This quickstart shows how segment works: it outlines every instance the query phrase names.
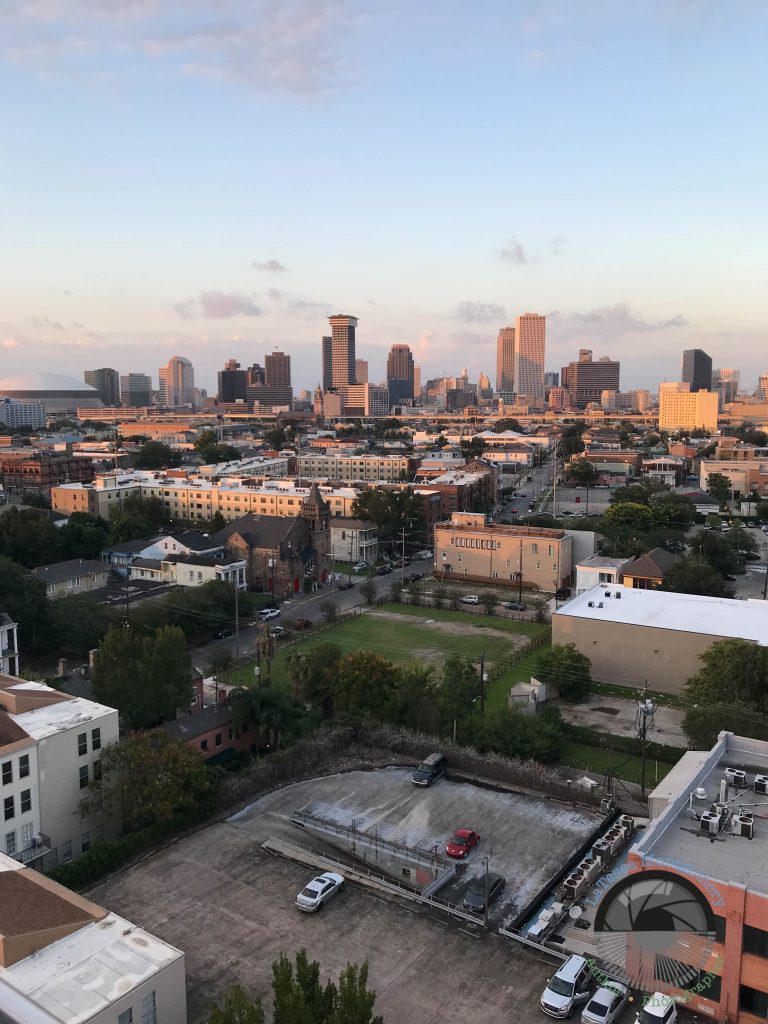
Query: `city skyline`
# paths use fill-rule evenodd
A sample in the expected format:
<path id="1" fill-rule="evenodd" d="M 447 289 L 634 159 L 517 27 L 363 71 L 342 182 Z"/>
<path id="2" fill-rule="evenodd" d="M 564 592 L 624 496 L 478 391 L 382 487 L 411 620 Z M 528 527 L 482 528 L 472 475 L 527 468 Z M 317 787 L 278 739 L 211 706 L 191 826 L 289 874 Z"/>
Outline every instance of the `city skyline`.
<path id="1" fill-rule="evenodd" d="M 679 375 L 679 351 L 701 347 L 717 364 L 739 362 L 745 387 L 760 376 L 768 308 L 762 277 L 766 241 L 754 212 L 762 202 L 761 168 L 766 144 L 757 100 L 767 85 L 762 49 L 768 11 L 749 2 L 728 10 L 705 2 L 614 9 L 606 5 L 491 1 L 471 14 L 458 2 L 414 8 L 330 5 L 316 11 L 303 0 L 287 0 L 279 9 L 232 0 L 224 27 L 215 3 L 100 5 L 91 0 L 11 0 L 0 13 L 0 85 L 8 96 L 6 131 L 15 155 L 0 168 L 2 191 L 11 198 L 4 220 L 5 252 L 0 324 L 0 371 L 7 376 L 41 365 L 73 377 L 90 365 L 147 373 L 181 351 L 194 363 L 198 382 L 211 393 L 225 357 L 247 364 L 272 348 L 294 356 L 296 387 L 314 387 L 321 378 L 318 338 L 334 310 L 347 309 L 360 319 L 356 354 L 370 361 L 370 380 L 383 380 L 390 345 L 408 344 L 425 380 L 467 364 L 473 377 L 494 373 L 496 334 L 519 309 L 537 309 L 547 317 L 547 370 L 557 370 L 584 346 L 619 360 L 627 383 L 642 388 Z M 454 70 L 450 82 L 434 87 L 448 53 Z"/>

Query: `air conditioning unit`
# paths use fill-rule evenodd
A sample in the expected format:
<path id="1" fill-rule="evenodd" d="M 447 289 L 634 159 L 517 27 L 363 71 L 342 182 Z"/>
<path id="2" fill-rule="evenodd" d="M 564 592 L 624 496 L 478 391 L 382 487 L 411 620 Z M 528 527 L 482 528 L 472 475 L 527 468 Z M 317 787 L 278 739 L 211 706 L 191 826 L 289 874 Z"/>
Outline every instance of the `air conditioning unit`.
<path id="1" fill-rule="evenodd" d="M 721 820 L 721 815 L 711 812 L 705 812 L 701 817 L 699 823 L 699 829 L 702 834 L 719 835 Z"/>
<path id="2" fill-rule="evenodd" d="M 768 795 L 768 775 L 756 775 L 753 784 L 753 790 L 758 793 Z"/>
<path id="3" fill-rule="evenodd" d="M 745 837 L 752 840 L 754 832 L 754 820 L 752 814 L 746 812 L 742 812 L 731 819 L 731 830 L 734 835 Z"/>
<path id="4" fill-rule="evenodd" d="M 724 773 L 725 777 L 730 783 L 739 788 L 747 788 L 746 774 L 745 771 L 733 768 L 727 768 Z"/>
<path id="5" fill-rule="evenodd" d="M 618 824 L 627 829 L 627 830 L 630 835 L 634 832 L 635 826 L 635 820 L 633 816 L 626 814 L 622 814 L 618 820 Z"/>
<path id="6" fill-rule="evenodd" d="M 601 609 L 604 607 L 603 603 L 602 601 L 598 603 L 597 607 Z"/>
<path id="7" fill-rule="evenodd" d="M 611 595 L 609 591 L 606 591 L 605 590 L 604 595 L 606 598 L 610 598 L 611 596 Z"/>
<path id="8" fill-rule="evenodd" d="M 605 840 L 605 838 L 600 838 L 593 843 L 591 855 L 603 863 L 607 862 L 610 857 L 610 843 Z"/>
<path id="9" fill-rule="evenodd" d="M 586 888 L 586 879 L 582 874 L 575 873 L 566 878 L 563 884 L 563 892 L 565 899 L 576 900 L 582 895 Z"/>
<path id="10" fill-rule="evenodd" d="M 592 857 L 587 857 L 578 864 L 578 871 L 583 873 L 588 884 L 600 873 L 601 867 L 600 861 Z"/>
<path id="11" fill-rule="evenodd" d="M 592 608 L 595 606 L 594 601 L 588 601 L 588 607 Z"/>
<path id="12" fill-rule="evenodd" d="M 620 591 L 616 591 L 615 596 L 616 599 L 621 599 L 622 595 Z"/>
<path id="13" fill-rule="evenodd" d="M 602 837 L 609 846 L 610 852 L 612 855 L 617 853 L 622 844 L 622 837 L 620 832 L 618 829 L 612 828 L 609 832 L 605 833 L 603 837 Z"/>

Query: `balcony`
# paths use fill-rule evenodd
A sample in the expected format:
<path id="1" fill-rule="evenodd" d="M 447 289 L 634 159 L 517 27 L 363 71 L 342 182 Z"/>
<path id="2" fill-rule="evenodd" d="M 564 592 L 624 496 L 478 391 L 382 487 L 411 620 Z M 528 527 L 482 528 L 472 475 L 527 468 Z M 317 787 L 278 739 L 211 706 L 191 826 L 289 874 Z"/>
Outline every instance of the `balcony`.
<path id="1" fill-rule="evenodd" d="M 52 850 L 52 843 L 50 837 L 42 833 L 38 833 L 34 837 L 31 845 L 19 851 L 14 855 L 14 859 L 26 865 L 28 865 Z"/>

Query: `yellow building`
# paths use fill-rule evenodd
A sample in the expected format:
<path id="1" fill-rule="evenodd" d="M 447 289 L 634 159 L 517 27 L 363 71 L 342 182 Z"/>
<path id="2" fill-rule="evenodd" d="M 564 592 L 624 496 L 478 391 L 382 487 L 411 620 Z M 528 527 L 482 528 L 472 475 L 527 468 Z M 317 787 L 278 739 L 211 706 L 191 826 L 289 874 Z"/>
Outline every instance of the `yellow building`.
<path id="1" fill-rule="evenodd" d="M 689 384 L 680 382 L 668 383 L 660 384 L 659 399 L 659 430 L 692 430 L 700 428 L 711 430 L 717 430 L 718 414 L 718 394 L 704 390 L 691 393 Z"/>

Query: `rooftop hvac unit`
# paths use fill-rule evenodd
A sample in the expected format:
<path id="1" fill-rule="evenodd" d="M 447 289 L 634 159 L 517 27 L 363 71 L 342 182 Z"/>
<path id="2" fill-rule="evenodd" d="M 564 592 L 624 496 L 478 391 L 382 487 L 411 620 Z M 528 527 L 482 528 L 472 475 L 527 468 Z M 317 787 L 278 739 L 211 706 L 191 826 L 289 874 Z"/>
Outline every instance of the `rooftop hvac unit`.
<path id="1" fill-rule="evenodd" d="M 592 857 L 587 857 L 579 863 L 578 870 L 583 873 L 588 884 L 599 874 L 601 867 L 600 861 Z"/>
<path id="2" fill-rule="evenodd" d="M 755 792 L 768 795 L 768 775 L 756 775 L 753 784 L 753 789 Z"/>
<path id="3" fill-rule="evenodd" d="M 620 591 L 616 591 L 615 596 L 616 599 L 621 599 L 622 596 Z"/>
<path id="4" fill-rule="evenodd" d="M 603 837 L 609 845 L 610 851 L 612 855 L 616 854 L 621 848 L 623 841 L 623 833 L 617 829 L 612 829 Z"/>
<path id="5" fill-rule="evenodd" d="M 586 880 L 584 876 L 579 874 L 574 873 L 566 879 L 563 885 L 563 892 L 566 899 L 577 900 L 586 889 Z"/>
<path id="6" fill-rule="evenodd" d="M 606 598 L 610 598 L 611 596 L 611 595 L 609 591 L 606 591 L 605 590 L 604 595 Z"/>
<path id="7" fill-rule="evenodd" d="M 604 607 L 603 603 L 602 601 L 598 603 L 597 607 L 601 609 Z"/>
<path id="8" fill-rule="evenodd" d="M 588 607 L 592 608 L 595 606 L 594 601 L 588 601 Z"/>
<path id="9" fill-rule="evenodd" d="M 721 815 L 711 812 L 705 812 L 701 817 L 699 824 L 700 833 L 712 835 L 717 835 L 720 829 Z"/>
<path id="10" fill-rule="evenodd" d="M 626 814 L 622 814 L 617 821 L 619 825 L 627 829 L 628 833 L 631 834 L 634 832 L 635 824 L 635 820 L 633 816 Z"/>
<path id="11" fill-rule="evenodd" d="M 600 838 L 593 843 L 591 854 L 592 856 L 604 863 L 610 858 L 610 843 L 603 838 Z"/>
<path id="12" fill-rule="evenodd" d="M 734 816 L 731 821 L 731 828 L 732 834 L 745 837 L 752 840 L 754 831 L 754 820 L 751 813 L 743 812 Z"/>
<path id="13" fill-rule="evenodd" d="M 733 768 L 727 768 L 724 774 L 726 779 L 735 786 L 741 788 L 747 788 L 746 774 L 745 771 Z"/>

